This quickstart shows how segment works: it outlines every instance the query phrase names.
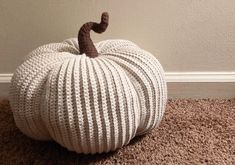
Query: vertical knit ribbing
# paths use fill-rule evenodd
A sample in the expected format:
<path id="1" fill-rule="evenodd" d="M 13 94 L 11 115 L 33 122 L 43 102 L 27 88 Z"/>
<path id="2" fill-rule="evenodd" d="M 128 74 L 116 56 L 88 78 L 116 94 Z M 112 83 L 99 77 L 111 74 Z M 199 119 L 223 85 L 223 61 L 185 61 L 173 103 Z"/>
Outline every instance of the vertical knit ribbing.
<path id="1" fill-rule="evenodd" d="M 99 153 L 111 151 L 126 145 L 136 135 L 144 134 L 152 129 L 160 123 L 164 112 L 167 96 L 163 69 L 157 59 L 148 52 L 141 49 L 133 43 L 125 40 L 108 40 L 95 44 L 96 48 L 99 52 L 99 56 L 95 58 L 89 58 L 85 54 L 79 55 L 78 45 L 76 39 L 70 39 L 60 43 L 55 43 L 42 46 L 35 50 L 26 57 L 22 65 L 18 67 L 12 79 L 11 90 L 11 104 L 13 111 L 16 124 L 22 132 L 31 137 L 40 140 L 53 139 L 61 145 L 70 150 L 80 153 Z"/>

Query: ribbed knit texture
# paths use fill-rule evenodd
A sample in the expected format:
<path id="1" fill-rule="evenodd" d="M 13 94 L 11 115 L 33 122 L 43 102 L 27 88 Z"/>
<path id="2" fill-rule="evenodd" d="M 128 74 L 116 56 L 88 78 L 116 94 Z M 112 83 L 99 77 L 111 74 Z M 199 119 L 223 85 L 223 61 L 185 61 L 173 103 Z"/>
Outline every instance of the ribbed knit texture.
<path id="1" fill-rule="evenodd" d="M 110 40 L 99 42 L 95 46 L 100 56 L 94 58 L 87 57 L 85 54 L 79 55 L 77 39 L 68 39 L 61 43 L 54 43 L 42 46 L 30 53 L 25 59 L 22 65 L 19 66 L 13 76 L 11 86 L 10 96 L 10 101 L 17 127 L 25 134 L 35 139 L 42 140 L 54 140 L 68 149 L 80 153 L 99 153 L 111 151 L 126 145 L 134 136 L 143 134 L 149 131 L 159 124 L 163 115 L 166 103 L 167 92 L 163 69 L 157 59 L 148 52 L 141 49 L 136 45 L 129 41 L 121 40 Z"/>

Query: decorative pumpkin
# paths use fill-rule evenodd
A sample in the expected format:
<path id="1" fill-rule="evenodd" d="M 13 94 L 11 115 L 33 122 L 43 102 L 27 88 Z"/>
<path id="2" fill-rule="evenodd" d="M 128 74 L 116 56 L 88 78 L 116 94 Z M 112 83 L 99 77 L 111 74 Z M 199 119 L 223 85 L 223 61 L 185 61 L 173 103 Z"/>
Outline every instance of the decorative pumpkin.
<path id="1" fill-rule="evenodd" d="M 68 39 L 60 43 L 53 43 L 42 46 L 31 52 L 17 69 L 13 76 L 11 83 L 10 101 L 13 112 L 16 125 L 22 132 L 32 138 L 40 140 L 54 140 L 69 150 L 75 151 L 78 153 L 99 153 L 111 151 L 126 145 L 134 136 L 144 134 L 154 128 L 161 120 L 165 109 L 167 93 L 163 70 L 159 62 L 153 55 L 148 52 L 143 50 L 133 43 L 125 40 L 108 40 L 93 44 L 90 38 L 90 30 L 100 33 L 104 32 L 108 25 L 108 13 L 103 13 L 99 24 L 92 22 L 87 23 L 82 26 L 78 35 L 78 43 L 76 39 Z"/>

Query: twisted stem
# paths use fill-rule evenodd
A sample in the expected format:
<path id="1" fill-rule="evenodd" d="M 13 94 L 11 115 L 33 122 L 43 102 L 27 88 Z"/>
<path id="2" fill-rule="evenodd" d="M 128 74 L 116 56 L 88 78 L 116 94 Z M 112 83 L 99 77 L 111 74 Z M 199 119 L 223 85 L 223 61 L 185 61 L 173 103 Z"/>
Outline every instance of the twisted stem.
<path id="1" fill-rule="evenodd" d="M 83 25 L 80 29 L 78 35 L 78 41 L 80 52 L 80 54 L 86 53 L 85 54 L 88 56 L 92 58 L 94 58 L 98 56 L 98 54 L 97 50 L 94 45 L 93 42 L 90 37 L 90 31 L 92 30 L 97 33 L 101 33 L 105 31 L 107 29 L 109 21 L 109 16 L 107 12 L 103 12 L 101 17 L 101 21 L 100 23 L 92 22 L 88 22 Z"/>

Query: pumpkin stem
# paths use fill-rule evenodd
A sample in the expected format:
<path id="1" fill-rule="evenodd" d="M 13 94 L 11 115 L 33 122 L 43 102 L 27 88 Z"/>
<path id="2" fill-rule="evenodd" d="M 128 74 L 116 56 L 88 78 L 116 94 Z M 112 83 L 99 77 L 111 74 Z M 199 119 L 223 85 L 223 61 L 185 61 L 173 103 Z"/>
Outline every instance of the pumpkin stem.
<path id="1" fill-rule="evenodd" d="M 78 35 L 78 41 L 80 52 L 80 54 L 86 53 L 85 54 L 88 56 L 92 58 L 94 58 L 98 56 L 98 54 L 97 50 L 94 45 L 90 37 L 90 30 L 92 30 L 97 33 L 101 33 L 105 31 L 108 26 L 109 20 L 109 16 L 107 12 L 103 12 L 101 17 L 101 21 L 100 23 L 92 22 L 88 22 L 83 25 L 80 29 Z"/>

